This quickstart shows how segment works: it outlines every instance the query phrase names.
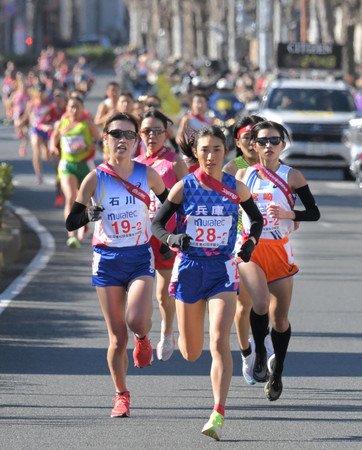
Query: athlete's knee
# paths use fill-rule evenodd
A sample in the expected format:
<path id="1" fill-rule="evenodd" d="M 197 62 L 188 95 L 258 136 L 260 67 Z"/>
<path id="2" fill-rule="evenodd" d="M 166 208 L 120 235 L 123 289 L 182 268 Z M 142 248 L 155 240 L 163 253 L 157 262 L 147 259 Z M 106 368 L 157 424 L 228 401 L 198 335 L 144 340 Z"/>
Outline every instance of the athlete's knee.
<path id="1" fill-rule="evenodd" d="M 282 333 L 286 331 L 289 327 L 290 324 L 287 316 L 280 317 L 276 316 L 277 317 L 271 318 L 271 322 L 272 326 L 277 332 Z"/>
<path id="2" fill-rule="evenodd" d="M 218 333 L 218 334 L 214 336 L 210 336 L 210 351 L 212 355 L 224 354 L 229 348 L 229 338 L 227 334 L 225 333 Z"/>
<path id="3" fill-rule="evenodd" d="M 242 302 L 238 299 L 236 306 L 236 310 L 237 314 L 242 315 L 240 316 L 246 315 L 250 315 L 251 307 L 252 309 L 252 304 L 251 302 L 246 304 Z"/>
<path id="4" fill-rule="evenodd" d="M 123 333 L 119 333 L 118 335 L 114 335 L 109 338 L 109 349 L 116 352 L 123 352 L 127 350 L 128 336 L 127 330 Z"/>
<path id="5" fill-rule="evenodd" d="M 202 351 L 202 347 L 196 346 L 185 343 L 183 343 L 179 338 L 178 344 L 180 352 L 185 360 L 192 362 L 197 360 L 201 355 Z"/>
<path id="6" fill-rule="evenodd" d="M 130 330 L 135 334 L 140 337 L 144 336 L 148 333 L 151 328 L 152 322 L 150 318 L 148 317 L 132 317 L 134 318 L 127 319 L 127 324 Z"/>
<path id="7" fill-rule="evenodd" d="M 168 292 L 157 293 L 157 299 L 159 306 L 161 306 L 165 308 L 172 302 L 172 298 L 169 296 Z"/>

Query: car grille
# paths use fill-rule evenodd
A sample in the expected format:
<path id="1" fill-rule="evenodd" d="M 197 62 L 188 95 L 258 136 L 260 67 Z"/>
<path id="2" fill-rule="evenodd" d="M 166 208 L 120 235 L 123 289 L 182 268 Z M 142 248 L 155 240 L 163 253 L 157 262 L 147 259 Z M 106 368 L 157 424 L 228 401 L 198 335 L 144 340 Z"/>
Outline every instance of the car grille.
<path id="1" fill-rule="evenodd" d="M 292 134 L 291 138 L 295 141 L 316 142 L 342 142 L 342 130 L 346 128 L 349 125 L 347 123 L 339 124 L 313 123 L 314 124 L 304 123 L 285 123 L 286 127 L 290 130 Z"/>

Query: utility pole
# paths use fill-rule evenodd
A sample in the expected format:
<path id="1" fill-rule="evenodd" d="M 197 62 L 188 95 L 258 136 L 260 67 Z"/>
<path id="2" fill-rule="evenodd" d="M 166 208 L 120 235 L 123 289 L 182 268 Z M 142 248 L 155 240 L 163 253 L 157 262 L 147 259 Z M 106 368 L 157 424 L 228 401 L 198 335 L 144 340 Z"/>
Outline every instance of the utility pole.
<path id="1" fill-rule="evenodd" d="M 307 0 L 300 0 L 300 41 L 304 43 L 308 42 L 307 41 L 307 21 L 308 23 L 307 16 Z"/>
<path id="2" fill-rule="evenodd" d="M 273 17 L 273 3 L 269 0 L 258 0 L 257 9 L 257 18 L 259 25 L 258 33 L 259 49 L 259 68 L 262 73 L 265 73 L 271 71 L 273 64 L 274 58 L 272 21 Z"/>
<path id="3" fill-rule="evenodd" d="M 228 32 L 228 66 L 230 70 L 235 63 L 236 61 L 236 29 L 235 31 L 236 25 L 236 9 L 235 0 L 228 0 L 228 10 L 227 14 Z"/>
<path id="4" fill-rule="evenodd" d="M 181 58 L 182 54 L 182 37 L 183 33 L 182 26 L 182 21 L 181 17 L 180 4 L 179 0 L 172 0 L 173 21 L 172 34 L 172 42 L 173 46 L 172 51 L 172 55 L 177 59 Z"/>

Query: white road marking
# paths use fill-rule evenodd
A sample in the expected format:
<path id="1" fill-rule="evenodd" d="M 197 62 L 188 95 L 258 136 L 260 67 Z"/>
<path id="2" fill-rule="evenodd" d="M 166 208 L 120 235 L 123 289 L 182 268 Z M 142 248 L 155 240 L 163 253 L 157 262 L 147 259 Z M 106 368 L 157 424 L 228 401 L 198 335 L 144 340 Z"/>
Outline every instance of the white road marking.
<path id="1" fill-rule="evenodd" d="M 0 296 L 0 316 L 16 295 L 18 295 L 23 290 L 36 274 L 45 268 L 55 251 L 55 241 L 52 235 L 48 232 L 46 228 L 40 224 L 36 217 L 28 210 L 22 207 L 18 207 L 10 203 L 7 204 L 38 236 L 40 241 L 40 250 L 30 263 L 24 270 L 8 287 Z"/>

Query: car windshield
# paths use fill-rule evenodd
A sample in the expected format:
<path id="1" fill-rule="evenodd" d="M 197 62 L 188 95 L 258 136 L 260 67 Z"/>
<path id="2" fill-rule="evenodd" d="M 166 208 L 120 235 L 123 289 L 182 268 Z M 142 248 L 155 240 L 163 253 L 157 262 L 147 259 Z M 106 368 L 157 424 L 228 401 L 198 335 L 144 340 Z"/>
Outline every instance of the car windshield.
<path id="1" fill-rule="evenodd" d="M 306 88 L 304 89 L 278 88 L 273 90 L 267 102 L 266 108 L 281 110 L 321 111 L 344 112 L 352 112 L 356 110 L 353 98 L 349 91 L 345 90 L 310 89 Z"/>

